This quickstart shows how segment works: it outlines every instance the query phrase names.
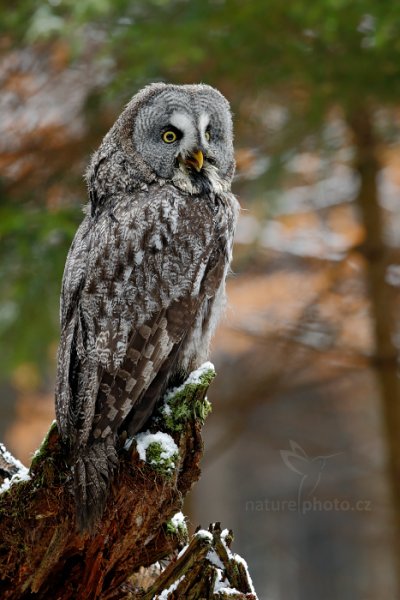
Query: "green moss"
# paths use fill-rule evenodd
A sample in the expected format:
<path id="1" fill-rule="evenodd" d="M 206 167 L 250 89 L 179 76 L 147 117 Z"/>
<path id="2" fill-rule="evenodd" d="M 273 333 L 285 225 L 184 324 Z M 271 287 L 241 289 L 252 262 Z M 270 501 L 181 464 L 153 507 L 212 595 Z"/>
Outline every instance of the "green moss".
<path id="1" fill-rule="evenodd" d="M 56 422 L 53 422 L 40 446 L 34 454 L 30 467 L 30 471 L 34 484 L 34 488 L 47 487 L 56 484 L 65 482 L 66 479 L 70 477 L 70 469 L 66 462 L 64 449 L 62 448 L 57 426 Z"/>
<path id="2" fill-rule="evenodd" d="M 188 539 L 189 539 L 187 527 L 185 522 L 180 520 L 176 520 L 174 516 L 173 518 L 168 521 L 165 525 L 166 530 L 167 534 L 178 538 L 181 543 L 184 544 L 188 543 Z"/>
<path id="3" fill-rule="evenodd" d="M 167 392 L 161 411 L 162 417 L 168 429 L 172 431 L 181 432 L 186 422 L 194 418 L 199 420 L 203 423 L 212 409 L 211 403 L 206 399 L 206 393 L 211 382 L 215 376 L 215 370 L 210 368 L 200 375 L 196 383 L 190 382 L 190 376 L 188 382 L 179 387 L 174 391 Z"/>
<path id="4" fill-rule="evenodd" d="M 42 461 L 46 459 L 49 454 L 51 455 L 52 453 L 49 449 L 49 444 L 52 437 L 56 434 L 57 430 L 57 425 L 55 421 L 54 421 L 38 449 L 35 452 L 33 456 L 30 468 L 30 472 L 35 472 Z"/>
<path id="5" fill-rule="evenodd" d="M 176 453 L 169 457 L 165 456 L 166 452 L 164 446 L 159 442 L 151 442 L 146 449 L 146 462 L 152 466 L 152 468 L 161 474 L 168 476 L 172 475 L 172 474 L 175 469 L 176 463 L 178 459 L 178 454 Z"/>

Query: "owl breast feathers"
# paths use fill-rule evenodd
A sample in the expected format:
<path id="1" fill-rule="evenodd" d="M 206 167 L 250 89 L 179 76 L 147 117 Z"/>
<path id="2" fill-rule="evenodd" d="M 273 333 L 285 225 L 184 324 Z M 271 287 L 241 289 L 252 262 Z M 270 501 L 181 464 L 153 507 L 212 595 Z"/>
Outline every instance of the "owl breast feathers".
<path id="1" fill-rule="evenodd" d="M 234 168 L 231 118 L 228 103 L 216 89 L 202 85 L 181 86 L 154 84 L 145 88 L 132 99 L 94 155 L 87 173 L 90 203 L 68 255 L 63 278 L 61 302 L 61 338 L 58 357 L 56 408 L 58 426 L 72 464 L 78 528 L 92 530 L 103 513 L 110 481 L 118 460 L 116 447 L 118 436 L 124 432 L 133 435 L 144 426 L 169 381 L 183 376 L 206 360 L 211 336 L 224 305 L 226 276 L 230 263 L 238 203 L 229 190 Z"/>

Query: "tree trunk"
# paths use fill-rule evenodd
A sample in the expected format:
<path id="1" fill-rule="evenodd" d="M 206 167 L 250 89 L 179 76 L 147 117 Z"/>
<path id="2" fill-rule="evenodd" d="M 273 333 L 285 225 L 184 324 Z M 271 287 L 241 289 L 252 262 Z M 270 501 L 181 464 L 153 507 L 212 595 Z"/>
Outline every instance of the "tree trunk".
<path id="1" fill-rule="evenodd" d="M 394 344 L 393 339 L 396 329 L 395 313 L 393 303 L 393 294 L 386 280 L 389 255 L 385 239 L 385 232 L 382 209 L 379 203 L 377 180 L 380 168 L 378 153 L 378 145 L 374 132 L 371 112 L 365 108 L 358 111 L 348 119 L 349 124 L 353 134 L 356 152 L 355 166 L 360 178 L 360 185 L 356 201 L 360 212 L 366 235 L 363 247 L 366 264 L 366 275 L 373 326 L 375 346 L 373 361 L 381 391 L 383 414 L 386 433 L 389 477 L 396 523 L 395 533 L 398 574 L 400 574 L 400 382 L 397 371 L 397 362 L 398 352 Z"/>

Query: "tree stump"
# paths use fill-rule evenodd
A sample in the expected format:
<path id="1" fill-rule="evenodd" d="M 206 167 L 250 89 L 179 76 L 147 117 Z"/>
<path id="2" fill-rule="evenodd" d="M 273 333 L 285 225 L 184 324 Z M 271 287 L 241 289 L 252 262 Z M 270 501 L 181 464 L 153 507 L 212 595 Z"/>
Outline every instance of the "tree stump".
<path id="1" fill-rule="evenodd" d="M 148 425 L 148 430 L 127 441 L 120 453 L 119 468 L 111 487 L 105 512 L 94 534 L 80 533 L 76 529 L 74 500 L 71 491 L 72 474 L 67 464 L 56 424 L 52 425 L 41 447 L 35 454 L 29 472 L 0 445 L 0 577 L 0 597 L 5 600 L 29 599 L 82 600 L 150 599 L 199 598 L 256 598 L 244 561 L 230 551 L 231 533 L 216 526 L 197 532 L 187 546 L 187 532 L 183 516 L 178 517 L 185 496 L 200 475 L 200 462 L 203 450 L 201 428 L 211 408 L 206 398 L 207 389 L 215 374 L 212 364 L 207 363 L 189 376 L 183 385 L 167 392 Z M 162 569 L 157 562 L 166 558 L 169 564 Z"/>

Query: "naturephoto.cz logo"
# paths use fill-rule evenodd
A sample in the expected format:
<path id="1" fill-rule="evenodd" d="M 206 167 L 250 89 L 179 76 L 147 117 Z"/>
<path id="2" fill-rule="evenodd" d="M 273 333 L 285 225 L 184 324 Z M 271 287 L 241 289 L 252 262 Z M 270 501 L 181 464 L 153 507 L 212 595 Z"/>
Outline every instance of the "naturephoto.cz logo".
<path id="1" fill-rule="evenodd" d="M 280 450 L 280 455 L 283 462 L 291 471 L 295 473 L 299 480 L 296 499 L 286 499 L 268 498 L 253 500 L 245 500 L 245 511 L 263 512 L 261 511 L 274 512 L 290 511 L 304 514 L 316 511 L 372 511 L 371 501 L 366 499 L 351 500 L 338 498 L 320 499 L 316 497 L 316 491 L 322 479 L 324 470 L 330 461 L 341 454 L 341 452 L 327 455 L 310 456 L 297 442 L 289 440 L 290 450 Z"/>

